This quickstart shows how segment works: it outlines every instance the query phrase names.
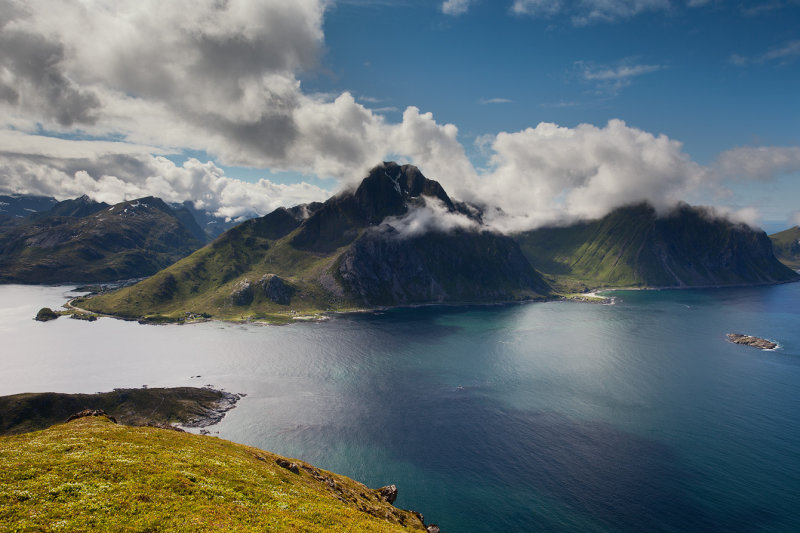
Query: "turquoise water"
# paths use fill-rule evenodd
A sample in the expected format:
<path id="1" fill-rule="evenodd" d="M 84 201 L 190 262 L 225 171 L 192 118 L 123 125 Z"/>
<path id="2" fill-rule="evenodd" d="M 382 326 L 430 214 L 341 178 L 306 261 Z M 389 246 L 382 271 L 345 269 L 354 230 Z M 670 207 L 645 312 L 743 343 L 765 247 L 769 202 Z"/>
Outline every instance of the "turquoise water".
<path id="1" fill-rule="evenodd" d="M 396 505 L 417 510 L 449 532 L 565 530 L 598 531 L 800 531 L 800 283 L 771 287 L 729 290 L 619 292 L 614 306 L 562 302 L 481 308 L 418 308 L 340 317 L 321 323 L 273 327 L 211 323 L 189 326 L 147 326 L 105 319 L 92 323 L 62 319 L 41 325 L 30 320 L 40 306 L 62 304 L 65 288 L 0 286 L 0 335 L 3 341 L 0 395 L 28 391 L 90 392 L 130 386 L 213 385 L 248 394 L 214 430 L 222 437 L 303 459 L 375 486 L 396 483 L 401 491 Z M 727 332 L 747 333 L 779 341 L 777 351 L 763 351 L 727 343 Z"/>

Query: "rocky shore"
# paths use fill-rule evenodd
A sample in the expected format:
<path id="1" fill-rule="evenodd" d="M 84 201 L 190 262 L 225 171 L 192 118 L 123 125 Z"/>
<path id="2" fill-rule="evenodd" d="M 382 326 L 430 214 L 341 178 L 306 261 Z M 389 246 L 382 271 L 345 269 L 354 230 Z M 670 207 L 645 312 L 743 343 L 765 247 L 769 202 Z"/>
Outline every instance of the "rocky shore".
<path id="1" fill-rule="evenodd" d="M 243 395 L 209 388 L 178 387 L 170 388 L 115 389 L 110 392 L 91 394 L 26 393 L 0 397 L 0 435 L 9 435 L 44 429 L 53 425 L 62 423 L 75 413 L 87 410 L 98 410 L 108 414 L 121 424 L 133 426 L 153 426 L 164 427 L 176 424 L 185 427 L 200 428 L 210 426 L 220 422 L 227 412 L 234 408 Z"/>
<path id="2" fill-rule="evenodd" d="M 728 339 L 732 343 L 745 345 L 764 350 L 770 350 L 774 349 L 779 345 L 776 343 L 762 338 L 736 333 L 730 333 L 726 335 Z"/>

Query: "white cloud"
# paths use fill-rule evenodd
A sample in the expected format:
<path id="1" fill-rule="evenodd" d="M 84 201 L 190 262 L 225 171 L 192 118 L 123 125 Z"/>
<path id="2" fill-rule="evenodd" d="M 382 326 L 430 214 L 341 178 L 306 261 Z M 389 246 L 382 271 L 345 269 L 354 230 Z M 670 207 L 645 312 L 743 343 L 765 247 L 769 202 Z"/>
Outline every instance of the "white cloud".
<path id="1" fill-rule="evenodd" d="M 663 211 L 676 203 L 701 184 L 706 171 L 690 159 L 679 142 L 662 135 L 658 136 L 626 125 L 622 120 L 612 120 L 603 129 L 586 123 L 570 129 L 546 122 L 519 132 L 498 134 L 492 143 L 491 170 L 477 181 L 476 189 L 487 204 L 502 207 L 503 214 L 488 210 L 486 220 L 504 231 L 526 229 L 542 225 L 603 216 L 613 208 L 630 203 L 647 200 Z"/>
<path id="2" fill-rule="evenodd" d="M 774 178 L 778 175 L 796 172 L 800 172 L 800 147 L 768 147 L 741 147 L 726 151 L 720 154 L 713 165 L 714 171 L 720 174 L 722 178 L 733 178 L 753 180 L 769 180 Z"/>
<path id="3" fill-rule="evenodd" d="M 483 105 L 492 104 L 498 104 L 513 103 L 513 101 L 509 99 L 505 98 L 491 98 L 487 99 L 482 99 L 478 102 Z"/>
<path id="4" fill-rule="evenodd" d="M 412 206 L 405 215 L 398 217 L 390 217 L 383 221 L 382 226 L 388 226 L 397 231 L 397 238 L 410 238 L 432 231 L 445 233 L 456 230 L 476 230 L 480 228 L 476 222 L 463 214 L 449 212 L 444 203 L 435 198 L 422 197 L 424 206 Z"/>
<path id="5" fill-rule="evenodd" d="M 195 201 L 198 208 L 208 209 L 218 215 L 232 218 L 251 213 L 265 214 L 278 207 L 323 200 L 330 196 L 330 192 L 308 183 L 284 185 L 264 179 L 251 183 L 227 177 L 222 169 L 210 162 L 204 163 L 191 158 L 179 166 L 165 158 L 144 153 L 136 147 L 127 151 L 125 147 L 116 151 L 118 143 L 80 142 L 80 146 L 67 157 L 62 151 L 79 142 L 31 136 L 27 143 L 27 151 L 0 149 L 0 191 L 7 193 L 37 194 L 53 196 L 61 200 L 87 194 L 96 200 L 111 203 L 152 195 L 172 202 Z M 43 148 L 37 153 L 32 147 Z"/>
<path id="6" fill-rule="evenodd" d="M 790 219 L 790 224 L 793 226 L 800 226 L 800 211 L 796 211 L 791 214 Z"/>
<path id="7" fill-rule="evenodd" d="M 459 15 L 467 12 L 468 9 L 473 0 L 445 0 L 442 4 L 441 9 L 444 14 L 451 15 Z"/>
<path id="8" fill-rule="evenodd" d="M 570 15 L 573 24 L 578 26 L 590 24 L 596 22 L 613 22 L 620 19 L 629 18 L 647 11 L 668 10 L 671 6 L 670 0 L 580 0 L 576 1 L 560 0 L 514 0 L 510 11 L 518 15 L 524 15 L 539 18 L 548 18 L 560 14 Z"/>
<path id="9" fill-rule="evenodd" d="M 614 94 L 621 89 L 630 85 L 634 78 L 659 71 L 666 67 L 662 65 L 640 64 L 632 64 L 627 61 L 623 61 L 616 66 L 596 65 L 582 61 L 578 61 L 574 64 L 579 69 L 581 77 L 586 81 L 596 84 L 599 90 L 609 93 Z"/>

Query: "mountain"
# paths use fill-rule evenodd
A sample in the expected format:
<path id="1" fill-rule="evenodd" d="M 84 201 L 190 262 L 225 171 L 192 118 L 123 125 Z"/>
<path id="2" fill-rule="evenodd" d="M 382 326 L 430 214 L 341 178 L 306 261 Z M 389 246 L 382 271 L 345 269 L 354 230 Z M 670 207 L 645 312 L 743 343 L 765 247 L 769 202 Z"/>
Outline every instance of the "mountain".
<path id="1" fill-rule="evenodd" d="M 21 223 L 0 233 L 0 282 L 39 283 L 83 282 L 111 281 L 151 275 L 202 246 L 201 242 L 178 219 L 174 211 L 160 199 L 149 197 L 110 206 L 84 197 L 55 204 L 50 212 L 35 214 Z"/>
<path id="2" fill-rule="evenodd" d="M 398 488 L 394 485 L 373 489 L 353 480 L 300 461 L 214 437 L 152 427 L 133 427 L 117 424 L 102 414 L 90 412 L 79 418 L 39 431 L 0 438 L 0 522 L 4 531 L 212 531 L 246 532 L 267 531 L 302 531 L 311 533 L 329 531 L 380 532 L 439 531 L 432 525 L 427 528 L 421 514 L 393 507 Z"/>
<path id="3" fill-rule="evenodd" d="M 800 269 L 800 227 L 794 225 L 794 227 L 772 235 L 770 237 L 776 257 L 782 262 L 793 269 Z"/>
<path id="4" fill-rule="evenodd" d="M 259 215 L 252 213 L 245 216 L 234 219 L 227 219 L 223 217 L 219 217 L 210 212 L 203 209 L 199 209 L 194 206 L 194 202 L 188 200 L 181 203 L 174 203 L 170 204 L 182 220 L 189 226 L 189 222 L 185 215 L 188 214 L 203 234 L 202 241 L 209 242 L 215 239 L 229 229 L 248 219 L 256 218 Z M 192 229 L 193 233 L 196 231 Z"/>
<path id="5" fill-rule="evenodd" d="M 777 261 L 773 253 L 771 242 L 764 232 L 714 216 L 706 210 L 681 204 L 664 216 L 658 217 L 652 205 L 638 204 L 617 209 L 599 220 L 581 222 L 570 226 L 542 228 L 520 234 L 516 237 L 526 256 L 537 269 L 554 276 L 562 283 L 571 286 L 628 286 L 651 287 L 728 286 L 790 281 L 798 278 L 797 274 Z"/>
<path id="6" fill-rule="evenodd" d="M 85 217 L 93 214 L 110 207 L 110 205 L 104 202 L 97 202 L 85 195 L 78 198 L 59 202 L 47 211 L 42 211 L 34 214 L 29 217 L 33 220 L 40 220 L 49 217 Z"/>
<path id="7" fill-rule="evenodd" d="M 280 208 L 263 217 L 248 220 L 222 234 L 214 242 L 136 286 L 86 300 L 80 305 L 94 311 L 123 316 L 163 315 L 177 318 L 188 312 L 209 314 L 218 318 L 244 318 L 286 319 L 294 314 L 380 306 L 450 302 L 492 302 L 537 298 L 551 293 L 548 285 L 526 260 L 518 245 L 510 238 L 493 232 L 458 209 L 438 182 L 426 178 L 415 166 L 384 163 L 372 169 L 355 190 L 343 192 L 320 204 L 301 205 L 290 209 Z M 457 227 L 419 226 L 425 221 L 452 221 Z"/>
<path id="8" fill-rule="evenodd" d="M 16 225 L 24 219 L 34 213 L 47 211 L 53 207 L 57 202 L 56 198 L 42 196 L 26 195 L 0 195 L 0 227 Z"/>

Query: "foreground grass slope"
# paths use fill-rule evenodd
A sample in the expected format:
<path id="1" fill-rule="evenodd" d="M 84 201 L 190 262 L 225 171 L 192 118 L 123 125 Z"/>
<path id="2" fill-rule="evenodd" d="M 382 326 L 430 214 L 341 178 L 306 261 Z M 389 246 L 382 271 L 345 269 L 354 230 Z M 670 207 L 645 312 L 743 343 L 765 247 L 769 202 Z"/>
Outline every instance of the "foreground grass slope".
<path id="1" fill-rule="evenodd" d="M 85 417 L 41 431 L 0 438 L 0 531 L 234 531 L 238 532 L 289 531 L 360 531 L 379 532 L 426 531 L 418 514 L 394 508 L 376 491 L 347 478 L 292 460 L 296 473 L 277 464 L 280 456 L 216 438 L 154 428 L 137 428 L 114 424 L 105 417 Z"/>

